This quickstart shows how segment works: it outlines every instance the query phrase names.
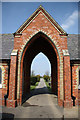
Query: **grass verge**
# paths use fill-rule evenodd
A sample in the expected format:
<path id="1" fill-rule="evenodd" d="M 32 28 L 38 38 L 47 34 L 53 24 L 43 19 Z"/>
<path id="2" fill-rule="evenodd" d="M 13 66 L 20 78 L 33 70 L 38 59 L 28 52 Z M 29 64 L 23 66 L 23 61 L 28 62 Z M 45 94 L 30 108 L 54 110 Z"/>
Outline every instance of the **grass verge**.
<path id="1" fill-rule="evenodd" d="M 47 87 L 50 93 L 51 91 L 52 93 L 51 84 L 50 86 L 48 82 L 45 81 L 47 80 L 44 80 Z"/>
<path id="2" fill-rule="evenodd" d="M 38 84 L 40 82 L 36 82 L 36 84 L 34 85 L 30 85 L 30 90 L 34 90 Z"/>

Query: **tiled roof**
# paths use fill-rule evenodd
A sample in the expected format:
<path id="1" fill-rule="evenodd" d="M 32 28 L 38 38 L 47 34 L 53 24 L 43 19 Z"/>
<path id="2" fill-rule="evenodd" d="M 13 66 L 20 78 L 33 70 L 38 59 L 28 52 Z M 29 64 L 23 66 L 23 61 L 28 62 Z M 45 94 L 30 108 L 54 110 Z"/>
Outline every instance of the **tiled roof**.
<path id="1" fill-rule="evenodd" d="M 14 43 L 14 35 L 12 34 L 3 34 L 1 35 L 0 36 L 0 44 L 1 42 L 1 37 L 2 39 L 2 48 L 0 45 L 0 59 L 10 59 L 10 56 L 13 49 Z M 78 46 L 78 35 L 76 34 L 69 34 L 68 37 L 67 41 L 69 53 L 70 53 L 70 58 L 71 60 L 80 59 L 80 55 L 78 54 L 80 50 L 80 48 Z M 1 54 L 1 50 L 2 52 L 2 57 Z"/>
<path id="2" fill-rule="evenodd" d="M 5 59 L 10 59 L 10 56 L 13 49 L 14 43 L 14 35 L 12 34 L 4 34 L 0 35 L 0 44 L 2 40 L 2 58 L 1 55 L 1 48 L 0 51 L 0 58 Z"/>
<path id="3" fill-rule="evenodd" d="M 78 53 L 79 53 L 78 44 L 78 39 L 79 41 L 78 36 L 80 35 L 76 34 L 69 34 L 68 36 L 67 43 L 70 56 L 71 61 L 72 60 L 75 59 L 79 59 L 80 57 Z"/>

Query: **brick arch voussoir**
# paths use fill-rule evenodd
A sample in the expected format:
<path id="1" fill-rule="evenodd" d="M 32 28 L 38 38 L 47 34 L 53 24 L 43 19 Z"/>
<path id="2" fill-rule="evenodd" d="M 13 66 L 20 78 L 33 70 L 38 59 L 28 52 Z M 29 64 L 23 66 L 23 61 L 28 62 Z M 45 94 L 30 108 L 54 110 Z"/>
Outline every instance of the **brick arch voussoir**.
<path id="1" fill-rule="evenodd" d="M 22 56 L 25 54 L 23 54 L 25 50 L 26 52 L 25 47 L 27 50 L 27 47 L 26 47 L 32 38 L 38 34 L 40 32 L 42 32 L 46 37 L 47 35 L 47 38 L 51 41 L 48 41 L 52 44 L 53 44 L 54 49 L 58 58 L 58 55 L 60 60 L 61 56 L 63 56 L 63 54 L 62 50 L 59 45 L 57 41 L 55 40 L 53 39 L 55 38 L 51 38 L 53 37 L 49 34 L 48 36 L 48 33 L 42 30 L 38 30 L 40 31 L 33 32 L 27 39 L 27 42 L 25 41 L 22 46 L 19 53 L 20 53 L 19 58 L 20 56 L 20 61 L 22 60 Z"/>

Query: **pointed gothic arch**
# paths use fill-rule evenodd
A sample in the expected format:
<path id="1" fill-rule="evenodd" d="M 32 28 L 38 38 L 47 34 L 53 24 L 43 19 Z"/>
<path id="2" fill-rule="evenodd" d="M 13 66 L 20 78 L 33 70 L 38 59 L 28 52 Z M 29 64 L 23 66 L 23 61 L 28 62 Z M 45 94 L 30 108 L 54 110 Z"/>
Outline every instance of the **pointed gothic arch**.
<path id="1" fill-rule="evenodd" d="M 53 75 L 55 76 L 57 71 L 57 77 L 53 77 L 54 78 L 52 79 L 57 78 L 57 79 L 58 86 L 57 84 L 58 92 L 58 104 L 61 106 L 68 107 L 72 106 L 71 93 L 71 87 L 70 68 L 70 57 L 68 52 L 67 43 L 67 33 L 58 25 L 54 19 L 52 19 L 50 15 L 40 6 L 26 22 L 18 29 L 14 35 L 14 48 L 11 54 L 11 61 L 10 70 L 9 93 L 8 100 L 7 104 L 10 106 L 9 102 L 10 103 L 11 101 L 11 105 L 14 106 L 17 104 L 22 104 L 22 82 L 23 64 L 26 64 L 27 67 L 25 69 L 26 72 L 27 70 L 28 76 L 26 77 L 28 80 L 30 76 L 29 74 L 30 66 L 31 62 L 36 55 L 41 51 L 49 58 L 52 64 L 52 68 L 55 66 L 55 71 L 53 71 L 52 77 Z M 29 79 L 28 81 L 27 85 L 28 85 L 27 90 L 29 90 Z M 56 65 L 53 64 L 55 62 Z M 25 89 L 26 91 L 26 87 L 25 85 Z M 51 55 L 48 54 L 50 53 Z M 55 81 L 56 81 L 56 80 L 52 80 Z M 34 49 L 34 53 L 33 51 Z M 44 49 L 45 48 L 47 49 Z M 53 83 L 52 84 L 53 86 Z"/>
<path id="2" fill-rule="evenodd" d="M 35 39 L 37 39 L 38 37 L 40 37 L 40 36 L 42 37 L 45 38 L 45 41 L 47 41 L 49 45 L 50 44 L 49 49 L 51 45 L 52 48 L 55 51 L 55 53 L 51 53 L 56 55 L 56 60 L 57 60 L 57 63 L 58 65 L 57 66 L 60 66 L 60 57 L 59 57 L 58 50 L 56 49 L 56 47 L 55 47 L 56 45 L 52 41 L 47 35 L 40 31 L 40 32 L 36 33 L 34 36 L 31 37 L 30 40 L 28 41 L 29 42 L 24 45 L 23 50 L 21 55 L 21 60 L 20 63 L 22 64 L 20 65 L 20 73 L 19 74 L 20 74 L 20 82 L 19 82 L 20 83 L 19 86 L 21 87 L 19 89 L 20 90 L 20 93 L 19 93 L 21 96 L 20 96 L 20 105 L 22 103 L 22 89 L 21 89 L 22 88 L 22 73 L 24 73 L 22 71 L 24 69 L 22 68 L 23 67 L 24 56 L 25 56 L 26 52 L 31 45 L 31 44 L 33 44 L 34 41 L 35 41 Z M 60 75 L 59 75 L 60 72 L 59 72 L 60 71 L 60 68 L 58 67 L 57 69 L 58 69 L 57 77 L 58 77 L 58 86 L 60 85 L 60 81 L 59 81 L 60 80 Z M 63 98 L 59 98 L 63 96 L 60 96 L 60 93 L 63 94 L 62 90 L 63 90 L 63 88 L 60 90 L 60 88 L 58 87 L 59 90 L 57 90 L 62 92 L 58 92 L 58 96 L 59 96 L 58 99 L 60 101 L 60 99 L 63 99 Z M 39 52 L 37 54 L 35 53 L 35 56 L 34 55 L 31 61 L 33 60 L 33 59 Z M 50 61 L 52 61 L 50 60 L 53 57 L 51 56 L 51 58 L 49 58 L 49 55 L 46 55 L 49 58 Z M 38 44 L 38 47 L 39 47 L 39 44 Z M 27 78 L 30 77 L 28 76 Z M 28 61 L 30 61 L 30 59 Z M 30 69 L 28 68 L 28 70 Z M 30 88 L 28 87 L 28 89 Z M 31 56 L 32 56 L 32 53 Z M 54 62 L 54 59 L 53 62 Z M 40 42 L 42 42 L 40 41 Z M 63 81 L 62 82 L 63 83 Z M 41 46 L 40 46 L 41 47 Z M 32 49 L 31 50 L 32 50 Z M 44 54 L 45 54 L 45 53 Z M 47 54 L 47 53 L 46 53 Z M 29 63 L 28 63 L 29 64 Z M 31 64 L 31 63 L 30 64 Z M 21 89 L 21 90 L 20 89 Z"/>
<path id="3" fill-rule="evenodd" d="M 42 76 L 46 74 L 47 75 L 51 76 L 51 64 L 49 58 L 44 53 L 41 52 L 37 54 L 33 59 L 31 63 L 31 66 L 30 66 L 30 73 L 32 77 L 33 75 L 39 75 Z M 39 60 L 41 60 L 40 62 Z M 35 67 L 37 68 L 35 69 Z M 45 67 L 46 67 L 46 70 Z M 40 68 L 40 71 L 39 71 Z M 40 63 L 40 64 L 39 64 Z M 36 66 L 37 66 L 37 67 Z"/>

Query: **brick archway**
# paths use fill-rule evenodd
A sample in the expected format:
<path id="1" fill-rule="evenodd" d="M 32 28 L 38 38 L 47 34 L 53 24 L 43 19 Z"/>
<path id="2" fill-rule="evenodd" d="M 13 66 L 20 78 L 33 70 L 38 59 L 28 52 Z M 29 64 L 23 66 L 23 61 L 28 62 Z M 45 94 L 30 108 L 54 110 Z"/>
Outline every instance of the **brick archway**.
<path id="1" fill-rule="evenodd" d="M 13 106 L 13 108 L 16 104 L 20 104 L 21 106 L 22 100 L 22 82 L 23 64 L 26 63 L 28 66 L 28 75 L 29 73 L 29 71 L 31 62 L 35 56 L 36 55 L 38 54 L 40 50 L 47 56 L 52 64 L 52 65 L 54 68 L 53 61 L 55 61 L 57 68 L 53 73 L 57 73 L 58 93 L 58 102 L 59 106 L 70 107 L 72 106 L 71 93 L 71 84 L 70 65 L 70 57 L 68 52 L 67 43 L 67 33 L 65 33 L 65 32 L 47 12 L 40 6 L 28 20 L 18 29 L 14 35 L 14 49 L 11 54 L 10 74 L 9 89 L 9 94 L 7 104 L 9 106 Z M 43 47 L 41 49 L 41 45 L 40 48 L 39 47 L 40 43 L 37 43 L 37 41 L 41 42 L 43 44 L 41 44 L 42 46 L 47 46 L 46 48 L 46 52 Z M 52 54 L 51 56 L 46 53 L 48 53 L 48 49 L 50 49 Z M 25 62 L 23 61 L 26 61 L 26 55 L 29 59 L 27 63 Z M 26 54 L 30 53 L 27 51 L 30 51 L 31 58 L 29 58 L 30 56 Z M 36 45 L 38 46 L 38 47 L 32 47 Z M 38 40 L 39 37 L 41 37 L 41 41 L 40 39 Z M 37 52 L 32 52 L 34 50 Z M 29 75 L 28 76 L 28 80 L 29 79 Z M 28 89 L 30 88 L 28 87 L 27 87 Z M 31 50 L 30 48 L 31 46 Z M 53 78 L 53 74 L 52 75 Z M 53 56 L 55 57 L 52 57 Z M 54 58 L 56 59 L 53 59 Z"/>
<path id="2" fill-rule="evenodd" d="M 24 63 L 27 66 L 25 71 L 26 71 L 28 75 L 27 75 L 26 79 L 29 79 L 24 85 L 27 85 L 24 88 L 26 89 L 23 91 L 29 91 L 30 84 L 30 67 L 31 63 L 34 58 L 39 52 L 43 52 L 48 58 L 50 60 L 52 71 L 52 88 L 54 93 L 56 94 L 58 89 L 59 93 L 58 91 L 58 101 L 60 101 L 60 80 L 59 82 L 60 78 L 60 72 L 59 72 L 60 70 L 59 65 L 60 67 L 60 62 L 58 52 L 54 44 L 50 39 L 48 36 L 41 32 L 38 32 L 37 34 L 33 36 L 25 46 L 22 52 L 21 59 L 20 64 L 21 62 L 20 73 L 20 105 L 22 102 L 22 83 L 23 79 L 22 77 L 23 69 L 23 65 L 25 68 Z M 58 83 L 58 88 L 57 86 Z"/>

